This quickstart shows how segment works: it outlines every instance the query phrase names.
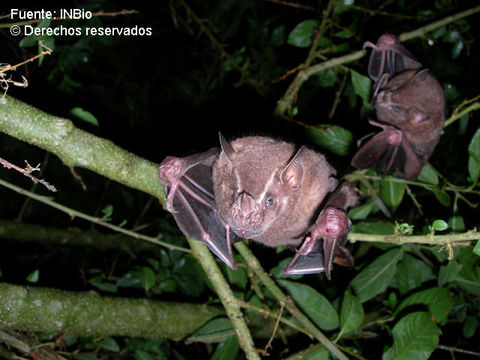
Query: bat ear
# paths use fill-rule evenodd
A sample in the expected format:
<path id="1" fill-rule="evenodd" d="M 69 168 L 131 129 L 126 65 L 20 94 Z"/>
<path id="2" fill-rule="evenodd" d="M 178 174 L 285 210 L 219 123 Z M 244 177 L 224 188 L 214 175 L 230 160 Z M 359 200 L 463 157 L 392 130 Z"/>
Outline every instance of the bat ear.
<path id="1" fill-rule="evenodd" d="M 230 158 L 231 160 L 231 158 L 235 152 L 235 151 L 229 142 L 225 139 L 221 133 L 220 131 L 219 134 L 219 139 L 222 151 L 225 155 L 231 164 Z"/>
<path id="2" fill-rule="evenodd" d="M 415 73 L 414 79 L 416 80 L 425 81 L 428 75 L 429 69 L 423 69 Z"/>
<path id="3" fill-rule="evenodd" d="M 294 156 L 288 164 L 282 171 L 280 177 L 282 184 L 287 184 L 290 188 L 294 190 L 298 189 L 301 184 L 303 180 L 304 174 L 304 167 L 302 162 L 302 158 L 306 152 L 306 148 L 302 146 Z"/>

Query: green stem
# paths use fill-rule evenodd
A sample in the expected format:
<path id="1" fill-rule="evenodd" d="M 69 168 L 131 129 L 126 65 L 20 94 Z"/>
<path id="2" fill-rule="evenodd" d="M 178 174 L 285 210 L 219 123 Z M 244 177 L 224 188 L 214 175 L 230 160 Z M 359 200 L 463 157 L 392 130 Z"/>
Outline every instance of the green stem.
<path id="1" fill-rule="evenodd" d="M 200 263 L 207 274 L 209 279 L 216 291 L 236 332 L 240 346 L 245 353 L 248 360 L 260 360 L 260 355 L 255 351 L 253 340 L 240 308 L 240 303 L 236 298 L 216 263 L 211 252 L 203 243 L 194 240 L 188 239 L 189 243 L 194 255 Z"/>
<path id="2" fill-rule="evenodd" d="M 348 237 L 349 242 L 354 243 L 358 241 L 371 242 L 376 242 L 400 244 L 410 243 L 436 245 L 443 245 L 478 240 L 480 239 L 480 233 L 475 230 L 471 230 L 463 233 L 442 235 L 435 235 L 431 234 L 423 235 L 382 235 L 358 233 L 350 233 Z"/>
<path id="3" fill-rule="evenodd" d="M 236 248 L 246 261 L 248 266 L 253 270 L 263 283 L 270 291 L 280 303 L 284 305 L 289 311 L 301 324 L 305 329 L 309 333 L 319 341 L 334 355 L 339 359 L 344 360 L 348 360 L 348 358 L 309 320 L 307 316 L 303 314 L 283 292 L 263 269 L 256 258 L 244 242 L 234 244 Z"/>

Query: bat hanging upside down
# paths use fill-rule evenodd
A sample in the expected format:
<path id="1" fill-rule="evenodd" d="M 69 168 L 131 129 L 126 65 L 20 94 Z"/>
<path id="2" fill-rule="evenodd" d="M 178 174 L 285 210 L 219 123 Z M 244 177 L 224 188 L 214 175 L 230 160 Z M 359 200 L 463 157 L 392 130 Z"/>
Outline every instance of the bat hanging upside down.
<path id="1" fill-rule="evenodd" d="M 368 73 L 375 82 L 372 105 L 380 122 L 370 121 L 371 124 L 380 127 L 383 131 L 374 136 L 359 149 L 352 160 L 352 165 L 359 169 L 372 168 L 385 174 L 395 171 L 397 175 L 407 179 L 414 180 L 418 178 L 423 167 L 432 154 L 439 140 L 445 119 L 445 102 L 442 88 L 436 79 L 401 45 L 394 35 L 384 33 L 375 45 L 368 41 L 364 46 L 373 48 L 368 67 Z"/>
<path id="2" fill-rule="evenodd" d="M 337 255 L 352 264 L 352 258 L 343 245 L 351 228 L 351 223 L 346 214 L 348 208 L 357 205 L 357 194 L 349 182 L 338 183 L 335 170 L 328 164 L 324 156 L 305 147 L 295 150 L 295 145 L 265 137 L 243 137 L 228 143 L 220 133 L 220 147 L 184 158 L 168 157 L 160 164 L 159 176 L 165 190 L 167 211 L 171 211 L 182 232 L 190 238 L 204 242 L 214 253 L 232 269 L 237 269 L 232 252 L 232 243 L 247 238 L 271 247 L 283 245 L 300 246 L 292 260 L 283 271 L 287 274 L 304 274 L 324 272 L 330 280 L 333 261 Z"/>

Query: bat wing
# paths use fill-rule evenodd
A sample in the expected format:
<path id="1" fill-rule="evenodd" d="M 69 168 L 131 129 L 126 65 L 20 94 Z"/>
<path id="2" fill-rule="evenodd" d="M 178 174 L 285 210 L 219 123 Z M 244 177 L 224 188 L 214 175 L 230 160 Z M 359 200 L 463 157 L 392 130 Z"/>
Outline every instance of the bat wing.
<path id="1" fill-rule="evenodd" d="M 397 170 L 402 177 L 409 179 L 417 179 L 424 164 L 417 154 L 413 150 L 411 145 L 400 130 L 391 126 L 383 125 L 384 130 L 373 137 L 359 149 L 353 158 L 351 164 L 358 169 L 363 169 L 370 168 L 384 175 Z"/>
<path id="2" fill-rule="evenodd" d="M 387 74 L 391 76 L 409 69 L 416 69 L 422 66 L 398 40 L 394 35 L 388 34 L 381 35 L 376 45 L 370 42 L 366 42 L 363 47 L 372 47 L 372 52 L 369 59 L 368 70 L 369 75 L 376 83 L 382 75 Z"/>
<path id="3" fill-rule="evenodd" d="M 236 266 L 233 256 L 231 244 L 240 239 L 219 216 L 213 191 L 212 166 L 219 153 L 218 149 L 214 148 L 206 152 L 184 158 L 168 157 L 161 163 L 159 170 L 159 176 L 165 188 L 167 209 L 173 214 L 177 224 L 184 235 L 193 239 L 204 242 L 210 249 L 214 253 L 231 268 L 235 270 Z"/>
<path id="4" fill-rule="evenodd" d="M 391 78 L 397 74 L 412 69 L 417 69 L 422 66 L 398 40 L 394 35 L 388 34 L 383 34 L 378 40 L 376 45 L 368 41 L 364 44 L 363 48 L 371 47 L 372 51 L 369 59 L 368 68 L 368 75 L 375 81 L 374 92 L 374 99 L 379 91 L 388 81 Z"/>
<path id="5" fill-rule="evenodd" d="M 351 228 L 351 223 L 346 214 L 348 208 L 356 205 L 358 198 L 352 185 L 347 182 L 343 182 L 329 198 L 324 208 L 318 217 L 310 235 L 306 239 L 291 261 L 284 270 L 283 272 L 287 274 L 310 274 L 314 273 L 325 272 L 327 279 L 331 280 L 331 273 L 334 259 L 337 256 L 344 258 L 346 263 L 353 264 L 353 259 L 347 250 L 343 246 L 346 241 Z"/>

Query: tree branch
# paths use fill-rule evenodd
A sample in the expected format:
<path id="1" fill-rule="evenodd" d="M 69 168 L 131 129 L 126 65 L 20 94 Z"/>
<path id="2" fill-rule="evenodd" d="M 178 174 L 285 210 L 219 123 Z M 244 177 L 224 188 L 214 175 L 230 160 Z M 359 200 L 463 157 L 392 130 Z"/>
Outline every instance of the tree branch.
<path id="1" fill-rule="evenodd" d="M 71 121 L 64 118 L 53 116 L 11 97 L 6 96 L 6 104 L 0 105 L 0 131 L 21 140 L 53 153 L 61 159 L 65 165 L 75 167 L 75 166 L 85 168 L 130 187 L 151 194 L 164 202 L 163 192 L 159 183 L 156 164 L 132 154 L 117 146 L 111 141 L 97 137 L 75 127 Z"/>
<path id="2" fill-rule="evenodd" d="M 480 239 L 480 233 L 475 230 L 471 230 L 464 233 L 455 234 L 439 235 L 428 234 L 426 235 L 382 235 L 358 233 L 350 233 L 348 237 L 349 242 L 353 243 L 358 241 L 375 242 L 392 243 L 397 244 L 412 243 L 434 245 L 470 245 L 468 244 L 459 244 L 462 242 L 468 242 Z"/>
<path id="3" fill-rule="evenodd" d="M 217 293 L 236 332 L 240 346 L 244 351 L 248 360 L 260 360 L 260 356 L 254 347 L 254 343 L 240 308 L 240 304 L 220 270 L 215 261 L 211 252 L 205 245 L 198 241 L 188 239 L 189 243 L 194 255 L 201 264 Z"/>
<path id="4" fill-rule="evenodd" d="M 101 296 L 94 292 L 71 292 L 47 288 L 27 287 L 0 283 L 0 328 L 12 328 L 25 331 L 37 331 L 47 333 L 54 332 L 66 332 L 82 336 L 125 336 L 151 338 L 165 337 L 177 341 L 183 339 L 209 320 L 224 313 L 223 308 L 189 303 L 170 302 L 151 300 Z"/>

